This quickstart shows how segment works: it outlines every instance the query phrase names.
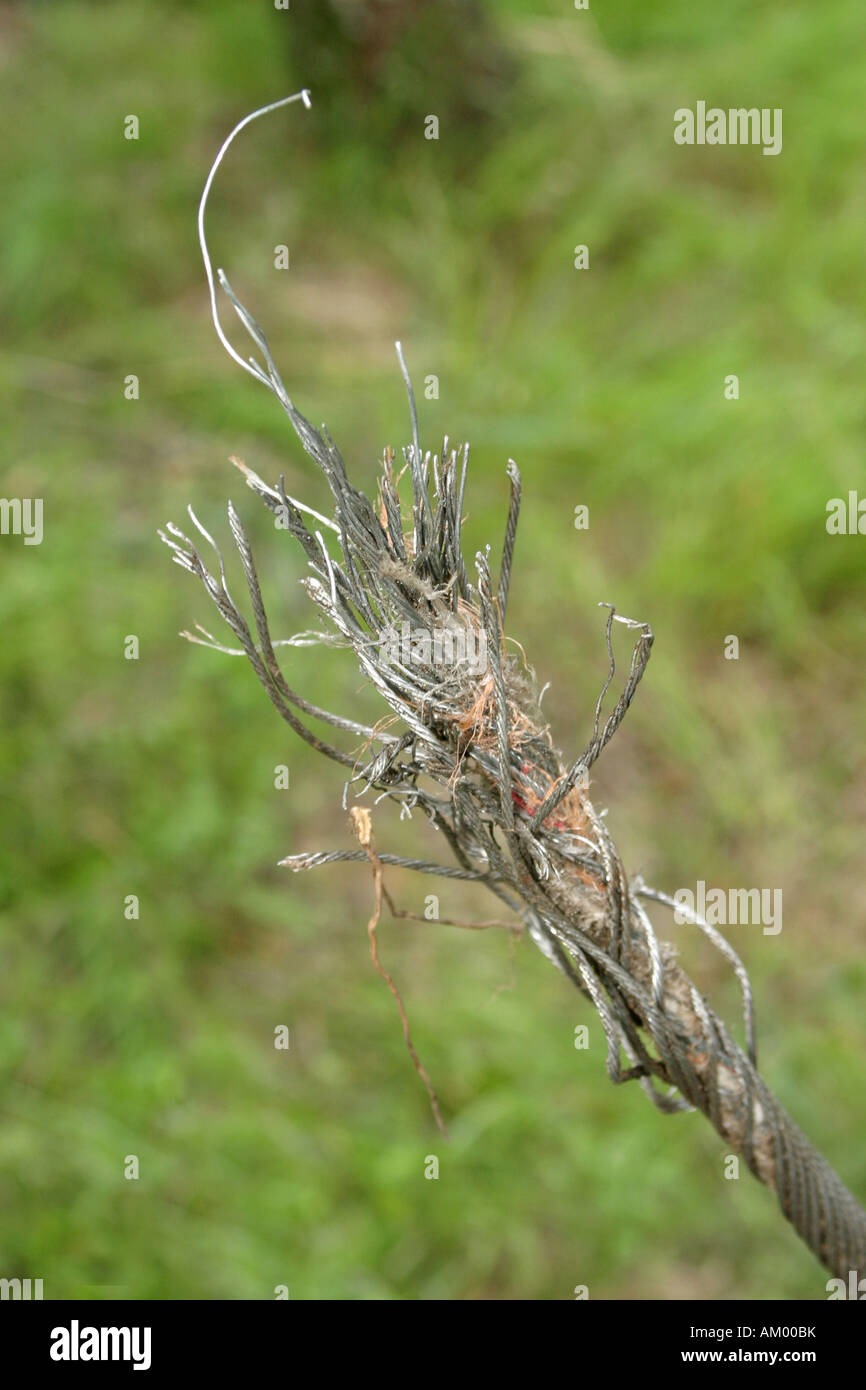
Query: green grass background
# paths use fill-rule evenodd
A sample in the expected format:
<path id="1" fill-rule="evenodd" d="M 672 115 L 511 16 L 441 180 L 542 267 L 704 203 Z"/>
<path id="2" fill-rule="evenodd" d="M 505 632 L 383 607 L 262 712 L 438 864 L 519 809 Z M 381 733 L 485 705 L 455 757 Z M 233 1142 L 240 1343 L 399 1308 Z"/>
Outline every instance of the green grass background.
<path id="1" fill-rule="evenodd" d="M 435 5 L 434 38 L 405 38 L 365 101 L 315 38 L 312 6 L 214 1 L 206 5 L 5 4 L 0 12 L 3 495 L 45 498 L 44 544 L 0 538 L 0 760 L 2 764 L 0 1044 L 0 1274 L 44 1278 L 46 1297 L 267 1298 L 283 1283 L 294 1298 L 569 1298 L 580 1283 L 596 1298 L 823 1298 L 826 1276 L 751 1175 L 723 1180 L 724 1147 L 701 1116 L 661 1117 L 634 1086 L 610 1087 L 597 1018 L 528 944 L 429 924 L 383 923 L 380 953 L 403 990 L 418 1050 L 437 1087 L 453 1138 L 443 1144 L 404 1049 L 395 1007 L 367 957 L 370 876 L 351 864 L 296 878 L 275 865 L 288 852 L 349 845 L 339 772 L 294 740 L 242 663 L 181 642 L 179 629 L 218 620 L 154 535 L 190 503 L 224 541 L 229 494 L 252 532 L 276 633 L 311 626 L 299 558 L 226 461 L 232 452 L 316 506 L 327 496 L 273 400 L 226 359 L 212 332 L 195 234 L 195 207 L 211 158 L 233 123 L 254 106 L 307 84 L 315 101 L 257 123 L 226 158 L 208 224 L 213 255 L 266 329 L 289 389 L 310 419 L 326 420 L 359 486 L 370 486 L 383 445 L 405 443 L 409 424 L 392 342 L 401 337 L 417 383 L 438 374 L 441 399 L 420 402 L 423 439 L 471 439 L 468 552 L 503 535 L 507 456 L 520 462 L 525 490 L 509 622 L 539 673 L 559 745 L 582 749 L 605 666 L 601 599 L 654 626 L 657 641 L 645 684 L 593 781 L 628 868 L 669 891 L 696 883 L 784 889 L 784 931 L 730 930 L 757 988 L 760 1060 L 768 1082 L 855 1192 L 866 1197 L 866 963 L 864 959 L 864 538 L 827 536 L 824 505 L 864 479 L 864 52 L 858 0 L 627 3 L 508 0 L 493 11 L 503 67 L 480 78 L 455 11 Z M 695 102 L 784 108 L 784 153 L 674 146 L 672 111 Z M 313 699 L 351 712 L 365 697 L 349 664 L 300 649 L 287 661 L 290 683 Z M 710 948 L 658 916 L 715 1007 L 738 1022 L 737 992 Z M 432 831 L 376 813 L 379 847 L 442 855 Z M 442 915 L 489 916 L 482 893 L 442 881 Z M 436 883 L 391 874 L 402 907 L 418 912 Z M 591 269 L 572 269 L 575 244 L 590 245 Z M 290 245 L 291 270 L 273 269 L 275 244 Z M 440 115 L 440 141 L 422 139 L 426 114 Z M 275 1025 L 291 1027 L 291 1051 L 273 1049 Z M 290 790 L 274 790 L 274 765 L 290 765 Z M 739 635 L 740 661 L 723 660 L 725 635 Z M 123 1179 L 125 1155 L 139 1156 L 140 1180 Z M 127 374 L 140 376 L 140 400 L 123 399 Z M 122 138 L 128 113 L 140 117 L 140 140 Z M 722 396 L 730 372 L 740 375 L 740 401 Z M 571 523 L 578 503 L 591 508 L 588 532 Z M 140 920 L 124 919 L 126 895 L 140 896 Z M 577 1024 L 589 1024 L 590 1050 L 573 1047 Z M 126 635 L 138 635 L 140 660 L 123 659 Z"/>

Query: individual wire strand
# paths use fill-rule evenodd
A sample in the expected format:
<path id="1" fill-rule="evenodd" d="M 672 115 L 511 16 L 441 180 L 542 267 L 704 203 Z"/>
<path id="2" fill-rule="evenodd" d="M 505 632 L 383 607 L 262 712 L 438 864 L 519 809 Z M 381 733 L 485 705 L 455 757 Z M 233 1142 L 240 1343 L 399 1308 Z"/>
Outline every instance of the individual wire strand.
<path id="1" fill-rule="evenodd" d="M 198 237 L 208 285 L 213 323 L 219 340 L 230 357 L 247 372 L 271 390 L 275 388 L 264 371 L 253 361 L 244 360 L 236 351 L 224 333 L 219 316 L 212 264 L 205 235 L 205 216 L 208 200 L 215 176 L 227 151 L 238 134 L 253 121 L 273 111 L 301 100 L 306 110 L 312 106 L 309 89 L 304 89 L 299 92 L 273 102 L 250 113 L 239 122 L 225 139 L 209 171 L 200 200 L 197 219 Z"/>

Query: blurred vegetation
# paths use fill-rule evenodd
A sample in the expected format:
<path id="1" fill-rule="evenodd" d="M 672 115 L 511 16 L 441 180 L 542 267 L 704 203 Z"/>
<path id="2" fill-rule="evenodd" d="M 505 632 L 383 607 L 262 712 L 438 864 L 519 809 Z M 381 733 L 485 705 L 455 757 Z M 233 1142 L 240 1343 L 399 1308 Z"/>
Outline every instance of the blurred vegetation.
<path id="1" fill-rule="evenodd" d="M 280 1283 L 296 1298 L 567 1298 L 583 1282 L 595 1298 L 823 1297 L 825 1277 L 757 1183 L 722 1181 L 722 1147 L 701 1116 L 662 1118 L 634 1087 L 610 1088 L 597 1018 L 528 944 L 426 924 L 383 923 L 380 953 L 404 991 L 417 1047 L 437 1086 L 453 1137 L 442 1144 L 403 1046 L 395 1007 L 367 958 L 370 876 L 351 864 L 295 878 L 274 865 L 287 852 L 348 845 L 339 772 L 292 739 L 242 664 L 178 641 L 179 629 L 214 620 L 203 595 L 169 560 L 154 532 L 191 502 L 212 533 L 226 537 L 225 498 L 234 497 L 254 538 L 276 629 L 310 626 L 300 561 L 226 463 L 232 452 L 316 506 L 326 497 L 272 399 L 226 360 L 212 333 L 195 232 L 196 201 L 215 149 L 243 113 L 304 83 L 315 100 L 254 125 L 226 160 L 210 206 L 211 251 L 265 327 L 288 386 L 308 417 L 327 421 L 360 486 L 369 486 L 383 445 L 405 443 L 409 424 L 392 341 L 402 338 L 417 383 L 435 372 L 441 398 L 421 402 L 423 439 L 471 439 L 468 545 L 501 542 L 509 454 L 522 467 L 525 496 L 509 621 L 543 680 L 558 742 L 583 748 L 605 663 L 600 599 L 653 624 L 658 639 L 645 684 L 594 780 L 627 866 L 667 890 L 696 883 L 783 888 L 783 933 L 731 929 L 757 988 L 762 1065 L 768 1082 L 855 1192 L 866 1196 L 864 885 L 863 539 L 825 534 L 825 501 L 864 483 L 863 8 L 853 0 L 591 5 L 512 0 L 484 10 L 413 4 L 398 25 L 389 6 L 229 3 L 110 6 L 61 0 L 0 8 L 3 495 L 45 498 L 44 544 L 0 543 L 2 1058 L 0 1273 L 44 1278 L 47 1297 L 268 1298 Z M 784 108 L 784 150 L 679 148 L 672 141 L 672 110 L 697 101 Z M 290 659 L 290 681 L 314 701 L 351 710 L 362 696 L 358 672 L 300 649 Z M 714 1003 L 736 1023 L 736 991 L 709 949 L 658 917 Z M 430 829 L 381 809 L 378 845 L 441 854 Z M 489 916 L 482 894 L 445 883 L 442 915 Z M 419 912 L 432 884 L 391 875 L 401 906 Z M 124 1155 L 139 1155 L 141 1180 L 123 1180 Z M 273 1049 L 275 1025 L 291 1027 L 291 1051 Z M 572 269 L 577 243 L 590 246 L 590 270 Z M 590 1025 L 590 1051 L 574 1050 L 576 1024 Z M 590 506 L 590 530 L 573 529 L 576 504 Z M 740 661 L 722 659 L 729 633 L 740 636 Z M 440 116 L 440 140 L 422 138 L 427 114 Z M 126 895 L 140 895 L 140 920 L 124 920 Z M 278 243 L 290 246 L 291 270 L 273 268 Z M 140 660 L 123 660 L 126 635 L 139 636 Z M 740 375 L 740 401 L 722 396 L 730 372 Z M 140 117 L 140 140 L 122 138 L 129 113 Z M 290 790 L 273 789 L 280 763 L 291 766 Z M 440 1156 L 439 1181 L 422 1177 L 429 1153 Z M 123 399 L 129 373 L 140 376 L 140 400 Z"/>

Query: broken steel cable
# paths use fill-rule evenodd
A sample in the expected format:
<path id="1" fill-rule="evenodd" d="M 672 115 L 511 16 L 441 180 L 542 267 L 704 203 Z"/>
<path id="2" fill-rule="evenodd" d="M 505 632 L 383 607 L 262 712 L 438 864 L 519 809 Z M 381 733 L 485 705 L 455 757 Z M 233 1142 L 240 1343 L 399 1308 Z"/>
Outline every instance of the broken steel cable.
<path id="1" fill-rule="evenodd" d="M 250 544 L 232 503 L 227 513 L 251 603 L 254 633 L 229 591 L 221 553 L 190 507 L 191 522 L 216 556 L 216 573 L 208 568 L 200 545 L 171 523 L 161 535 L 179 564 L 199 578 L 241 647 L 225 648 L 201 628 L 203 645 L 245 654 L 276 710 L 306 742 L 348 770 L 343 802 L 371 791 L 400 805 L 402 815 L 418 808 L 445 837 L 456 867 L 374 852 L 368 821 L 361 849 L 292 856 L 283 862 L 298 871 L 342 860 L 373 860 L 380 904 L 383 864 L 483 883 L 516 914 L 541 952 L 596 1006 L 607 1040 L 607 1071 L 614 1084 L 636 1079 L 654 1105 L 665 1112 L 699 1109 L 760 1180 L 776 1191 L 782 1211 L 821 1261 L 837 1276 L 866 1275 L 866 1213 L 774 1097 L 757 1071 L 753 994 L 745 968 L 723 936 L 695 913 L 690 918 L 728 960 L 741 986 L 746 1034 L 745 1052 L 679 965 L 672 947 L 657 938 L 646 903 L 675 907 L 673 899 L 627 876 L 605 822 L 588 797 L 588 772 L 620 725 L 647 666 L 654 636 L 648 625 L 623 618 L 609 604 L 606 627 L 609 673 L 595 708 L 593 735 L 580 757 L 566 761 L 552 743 L 530 668 L 506 647 L 504 623 L 521 495 L 518 467 L 509 460 L 511 496 L 498 584 L 494 587 L 488 552 L 476 554 L 472 582 L 462 553 L 461 530 L 469 447 L 422 453 L 411 383 L 400 345 L 397 354 L 409 394 L 413 433 L 399 476 L 386 449 L 375 503 L 351 484 L 342 456 L 325 429 L 316 430 L 295 407 L 277 371 L 264 335 L 219 270 L 220 285 L 266 365 L 238 357 L 221 330 L 204 232 L 204 209 L 214 170 L 204 191 L 198 222 L 217 331 L 230 355 L 273 392 L 332 492 L 333 514 L 327 518 L 287 495 L 283 478 L 273 487 L 241 463 L 246 482 L 304 551 L 311 573 L 302 583 L 326 621 L 327 633 L 300 635 L 283 644 L 272 641 Z M 320 640 L 346 645 L 392 715 L 373 727 L 313 706 L 288 685 L 276 656 L 277 645 L 305 645 Z M 601 723 L 603 702 L 615 674 L 612 639 L 614 621 L 637 633 L 629 674 L 609 716 Z M 308 717 L 356 739 L 351 749 L 326 742 L 307 726 Z M 404 514 L 399 481 L 408 472 L 412 495 Z M 341 555 L 332 556 L 321 530 L 336 536 Z"/>

